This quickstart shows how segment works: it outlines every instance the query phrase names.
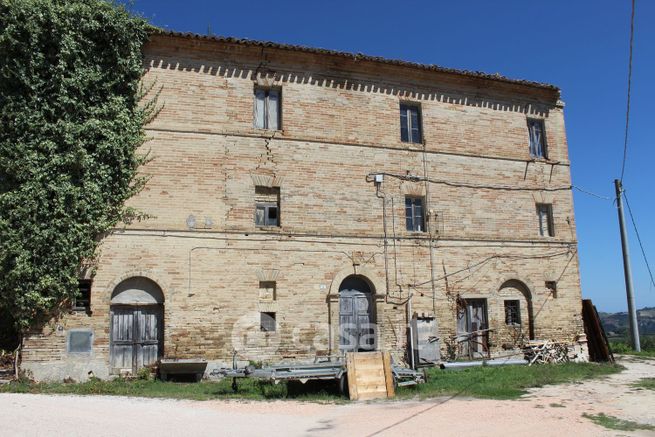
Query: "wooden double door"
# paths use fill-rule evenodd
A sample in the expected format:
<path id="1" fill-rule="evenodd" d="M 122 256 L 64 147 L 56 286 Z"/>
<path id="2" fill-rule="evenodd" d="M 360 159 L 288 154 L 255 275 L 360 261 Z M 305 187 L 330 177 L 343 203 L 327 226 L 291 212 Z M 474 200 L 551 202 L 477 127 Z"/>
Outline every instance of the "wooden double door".
<path id="1" fill-rule="evenodd" d="M 371 293 L 355 289 L 346 289 L 339 292 L 339 322 L 340 350 L 347 352 L 370 351 L 376 350 L 376 327 L 373 309 L 374 311 L 373 301 Z"/>
<path id="2" fill-rule="evenodd" d="M 111 368 L 114 373 L 129 371 L 134 375 L 141 368 L 154 364 L 161 358 L 163 334 L 163 305 L 148 305 L 138 306 L 116 305 L 111 307 L 111 324 L 110 353 Z"/>

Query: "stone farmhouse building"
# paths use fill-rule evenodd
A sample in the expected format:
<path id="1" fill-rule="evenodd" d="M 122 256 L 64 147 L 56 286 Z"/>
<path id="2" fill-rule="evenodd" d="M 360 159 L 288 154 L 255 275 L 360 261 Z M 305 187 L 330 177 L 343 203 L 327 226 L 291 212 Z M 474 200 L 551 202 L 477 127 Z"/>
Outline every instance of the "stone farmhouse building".
<path id="1" fill-rule="evenodd" d="M 142 170 L 151 180 L 129 204 L 150 215 L 149 219 L 116 229 L 102 241 L 96 270 L 80 281 L 82 295 L 67 314 L 25 337 L 22 366 L 38 379 L 102 377 L 133 372 L 162 358 L 201 358 L 209 361 L 207 372 L 251 360 L 268 362 L 311 361 L 318 356 L 338 356 L 348 350 L 390 350 L 396 361 L 413 362 L 512 355 L 528 339 L 546 339 L 574 343 L 583 332 L 576 234 L 563 108 L 558 87 L 486 74 L 325 50 L 238 39 L 163 32 L 153 35 L 144 50 L 145 82 L 160 92 L 161 112 L 147 128 L 151 160 Z M 409 354 L 407 345 L 422 344 L 426 351 Z"/>

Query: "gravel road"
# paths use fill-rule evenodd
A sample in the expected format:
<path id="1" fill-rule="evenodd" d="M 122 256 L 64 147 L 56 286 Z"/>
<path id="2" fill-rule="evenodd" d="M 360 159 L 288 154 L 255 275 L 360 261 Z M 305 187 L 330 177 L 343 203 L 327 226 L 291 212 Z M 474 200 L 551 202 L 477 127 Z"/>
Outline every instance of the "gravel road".
<path id="1" fill-rule="evenodd" d="M 65 396 L 10 394 L 0 394 L 1 435 L 14 436 L 194 436 L 198 435 L 223 436 L 313 436 L 482 435 L 489 436 L 528 435 L 532 437 L 560 435 L 593 436 L 637 435 L 655 435 L 651 432 L 616 432 L 599 427 L 582 417 L 582 413 L 604 413 L 622 418 L 655 425 L 655 391 L 631 388 L 633 382 L 644 377 L 655 377 L 655 361 L 624 358 L 621 363 L 627 367 L 627 371 L 599 380 L 534 389 L 519 400 L 505 401 L 452 398 L 443 398 L 426 401 L 385 401 L 345 404 L 323 404 L 288 401 L 259 402 L 217 401 L 185 401 L 99 396 Z"/>

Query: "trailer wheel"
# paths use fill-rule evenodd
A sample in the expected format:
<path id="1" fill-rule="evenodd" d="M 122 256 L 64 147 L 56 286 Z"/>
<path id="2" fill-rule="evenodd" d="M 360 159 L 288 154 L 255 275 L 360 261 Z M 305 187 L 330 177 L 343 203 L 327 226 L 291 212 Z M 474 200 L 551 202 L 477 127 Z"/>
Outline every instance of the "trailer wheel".
<path id="1" fill-rule="evenodd" d="M 345 397 L 349 397 L 348 380 L 347 374 L 348 373 L 344 372 L 339 379 L 338 383 L 339 385 L 339 391 L 341 395 Z"/>

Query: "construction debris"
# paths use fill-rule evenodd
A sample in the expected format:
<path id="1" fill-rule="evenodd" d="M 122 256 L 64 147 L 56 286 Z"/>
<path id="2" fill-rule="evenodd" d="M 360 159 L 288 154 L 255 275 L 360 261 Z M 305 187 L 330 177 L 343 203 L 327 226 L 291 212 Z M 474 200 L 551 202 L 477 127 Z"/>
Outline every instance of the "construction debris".
<path id="1" fill-rule="evenodd" d="M 560 343 L 547 340 L 543 341 L 528 341 L 523 350 L 525 358 L 528 362 L 528 365 L 536 364 L 555 363 L 561 363 L 570 361 L 569 356 L 570 352 L 569 345 L 565 343 Z"/>

